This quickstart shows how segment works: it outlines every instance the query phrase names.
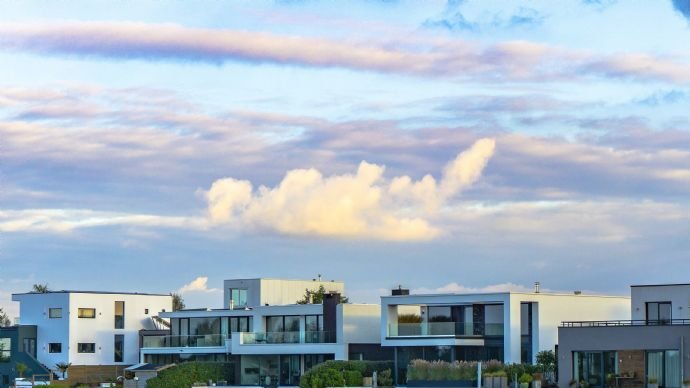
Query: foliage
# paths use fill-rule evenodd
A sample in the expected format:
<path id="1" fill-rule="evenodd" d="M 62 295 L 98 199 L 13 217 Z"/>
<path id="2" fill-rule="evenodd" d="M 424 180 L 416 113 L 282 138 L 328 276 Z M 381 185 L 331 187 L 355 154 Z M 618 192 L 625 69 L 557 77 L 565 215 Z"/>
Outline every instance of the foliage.
<path id="1" fill-rule="evenodd" d="M 185 308 L 185 304 L 183 299 L 181 295 L 177 293 L 172 293 L 170 294 L 172 298 L 173 299 L 172 304 L 173 311 L 183 310 Z"/>
<path id="2" fill-rule="evenodd" d="M 392 373 L 391 369 L 386 369 L 381 371 L 381 372 L 377 374 L 377 378 L 378 386 L 381 387 L 392 387 L 393 385 L 393 380 Z"/>
<path id="3" fill-rule="evenodd" d="M 393 366 L 393 362 L 367 361 L 337 361 L 331 360 L 317 365 L 306 371 L 300 380 L 300 387 L 305 388 L 315 388 L 341 386 L 354 384 L 354 386 L 362 386 L 362 376 L 371 377 L 376 370 L 379 377 L 379 383 L 381 374 L 386 370 L 390 370 Z"/>
<path id="4" fill-rule="evenodd" d="M 554 351 L 550 350 L 545 350 L 537 353 L 536 358 L 537 365 L 541 367 L 543 372 L 550 372 L 556 370 L 557 360 Z"/>
<path id="5" fill-rule="evenodd" d="M 5 313 L 1 307 L 0 308 L 0 327 L 7 327 L 11 326 L 11 321 L 7 314 Z"/>
<path id="6" fill-rule="evenodd" d="M 295 303 L 300 304 L 322 304 L 324 299 L 327 292 L 324 286 L 320 285 L 318 289 L 316 290 L 305 289 L 305 294 L 302 299 L 299 300 Z M 349 299 L 345 296 L 341 296 L 340 303 L 348 303 Z"/>
<path id="7" fill-rule="evenodd" d="M 46 284 L 33 284 L 32 289 L 33 292 L 38 293 L 47 293 L 50 291 L 48 287 L 48 286 L 47 282 Z"/>
<path id="8" fill-rule="evenodd" d="M 147 381 L 147 388 L 189 388 L 194 382 L 211 380 L 215 381 L 222 380 L 231 380 L 233 376 L 233 364 L 218 362 L 197 362 L 193 361 L 183 363 L 164 370 L 158 373 L 158 377 L 151 379 Z"/>
<path id="9" fill-rule="evenodd" d="M 412 361 L 408 367 L 407 374 L 407 380 L 436 381 L 453 381 L 462 380 L 477 381 L 477 362 L 455 361 L 451 363 L 444 361 L 429 361 L 417 359 Z M 486 363 L 491 367 L 491 370 L 498 370 L 499 366 L 503 367 L 501 363 L 496 361 Z"/>
<path id="10" fill-rule="evenodd" d="M 345 384 L 345 386 L 350 387 L 357 387 L 362 386 L 363 381 L 363 377 L 361 372 L 357 370 L 353 370 L 349 371 L 344 371 L 343 373 Z"/>
<path id="11" fill-rule="evenodd" d="M 537 366 L 529 364 L 506 364 L 504 369 L 508 376 L 509 381 L 513 383 L 515 376 L 522 376 L 523 374 L 527 374 L 531 375 L 536 372 L 538 372 L 540 368 Z"/>
<path id="12" fill-rule="evenodd" d="M 528 384 L 532 382 L 533 381 L 533 377 L 529 374 L 527 373 L 523 373 L 519 378 L 519 383 L 523 384 L 527 383 Z"/>
<path id="13" fill-rule="evenodd" d="M 655 377 L 650 377 L 648 381 L 649 381 L 649 384 L 656 384 L 658 383 L 658 379 Z"/>
<path id="14" fill-rule="evenodd" d="M 61 362 L 55 365 L 57 369 L 61 371 L 63 379 L 65 376 L 65 374 L 72 364 L 71 363 L 67 363 Z"/>
<path id="15" fill-rule="evenodd" d="M 17 362 L 15 366 L 18 374 L 20 378 L 23 377 L 24 373 L 28 370 L 29 370 L 28 366 L 26 364 L 19 362 Z"/>
<path id="16" fill-rule="evenodd" d="M 398 317 L 398 323 L 421 323 L 422 321 L 422 317 L 416 314 L 399 314 Z"/>

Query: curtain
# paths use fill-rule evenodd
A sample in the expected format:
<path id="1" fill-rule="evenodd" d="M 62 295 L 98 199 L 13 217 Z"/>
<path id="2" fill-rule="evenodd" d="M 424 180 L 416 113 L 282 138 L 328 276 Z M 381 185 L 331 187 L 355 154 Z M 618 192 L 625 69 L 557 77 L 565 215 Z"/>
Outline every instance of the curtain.
<path id="1" fill-rule="evenodd" d="M 664 352 L 647 352 L 647 379 L 657 379 L 659 385 L 664 384 L 661 380 L 663 376 L 663 358 Z"/>

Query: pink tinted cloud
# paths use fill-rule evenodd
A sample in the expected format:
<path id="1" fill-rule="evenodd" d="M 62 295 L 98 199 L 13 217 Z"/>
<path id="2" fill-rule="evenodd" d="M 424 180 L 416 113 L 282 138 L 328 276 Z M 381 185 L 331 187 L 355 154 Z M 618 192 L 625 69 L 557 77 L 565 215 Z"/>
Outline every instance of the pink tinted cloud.
<path id="1" fill-rule="evenodd" d="M 484 46 L 465 41 L 413 36 L 395 41 L 353 41 L 282 35 L 262 32 L 189 28 L 172 24 L 154 24 L 111 22 L 69 22 L 58 24 L 6 24 L 0 28 L 0 46 L 8 49 L 46 53 L 126 59 L 195 61 L 219 64 L 229 61 L 241 61 L 315 67 L 335 67 L 369 71 L 486 79 L 533 80 L 569 79 L 573 77 L 594 76 L 686 82 L 690 81 L 690 66 L 681 59 L 659 57 L 637 53 L 613 55 L 599 55 L 560 48 L 533 42 L 513 41 Z"/>

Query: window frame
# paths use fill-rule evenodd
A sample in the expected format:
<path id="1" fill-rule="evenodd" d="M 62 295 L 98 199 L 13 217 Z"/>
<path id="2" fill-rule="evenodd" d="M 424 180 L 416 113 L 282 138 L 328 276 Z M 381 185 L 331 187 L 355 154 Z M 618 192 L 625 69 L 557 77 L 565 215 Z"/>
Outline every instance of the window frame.
<path id="1" fill-rule="evenodd" d="M 48 343 L 48 353 L 54 354 L 58 354 L 62 353 L 62 343 L 60 342 L 56 343 Z M 53 348 L 55 345 L 58 349 L 56 352 Z"/>
<path id="2" fill-rule="evenodd" d="M 81 343 L 77 343 L 77 353 L 82 354 L 92 354 L 96 353 L 96 348 L 95 343 L 87 342 L 79 342 Z"/>
<path id="3" fill-rule="evenodd" d="M 63 308 L 59 307 L 55 307 L 53 308 L 49 308 L 48 314 L 48 318 L 51 319 L 59 319 L 63 318 L 63 316 L 62 312 Z M 53 312 L 58 312 L 59 314 L 59 316 L 54 316 Z"/>
<path id="4" fill-rule="evenodd" d="M 124 329 L 125 327 L 125 305 L 126 307 L 125 301 L 114 301 L 114 329 Z M 117 312 L 118 308 L 118 304 L 121 304 L 122 313 L 120 316 Z"/>
<path id="5" fill-rule="evenodd" d="M 116 334 L 114 335 L 114 339 L 113 356 L 114 362 L 118 363 L 124 362 L 125 344 L 125 338 L 124 334 Z M 118 355 L 118 343 L 120 344 L 119 353 Z M 119 355 L 119 360 L 118 358 Z"/>
<path id="6" fill-rule="evenodd" d="M 97 311 L 96 313 L 96 308 L 78 308 L 78 318 L 81 319 L 95 319 L 96 317 Z M 93 311 L 93 316 L 88 316 L 83 314 L 87 311 Z"/>

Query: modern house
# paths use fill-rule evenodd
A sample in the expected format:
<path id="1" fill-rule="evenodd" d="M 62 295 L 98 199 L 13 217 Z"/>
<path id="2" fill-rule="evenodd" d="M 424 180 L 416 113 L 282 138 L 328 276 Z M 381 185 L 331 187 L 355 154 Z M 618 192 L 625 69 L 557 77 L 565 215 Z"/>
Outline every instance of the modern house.
<path id="1" fill-rule="evenodd" d="M 686 349 L 686 340 L 690 338 L 690 284 L 663 284 L 659 285 L 631 285 L 630 320 L 614 320 L 601 316 L 596 321 L 572 320 L 563 322 L 559 330 L 559 387 L 567 388 L 572 380 L 576 384 L 584 381 L 592 388 L 614 385 L 621 387 L 642 387 L 656 384 L 663 388 L 681 387 L 684 380 L 690 376 L 690 355 Z"/>
<path id="2" fill-rule="evenodd" d="M 379 331 L 380 310 L 378 305 L 340 303 L 345 285 L 341 282 L 335 282 L 270 279 L 237 279 L 224 281 L 225 309 L 195 309 L 161 313 L 160 316 L 170 320 L 171 329 L 169 334 L 142 332 L 141 363 L 161 364 L 181 362 L 191 360 L 222 361 L 234 364 L 234 384 L 247 385 L 261 385 L 265 384 L 296 385 L 304 371 L 325 360 L 370 359 L 385 357 L 379 344 Z M 302 303 L 307 290 L 315 291 L 321 287 L 327 292 L 322 304 Z"/>
<path id="3" fill-rule="evenodd" d="M 12 350 L 6 363 L 13 366 L 20 361 L 29 367 L 29 374 L 57 373 L 56 363 L 72 363 L 66 375 L 76 380 L 88 376 L 103 376 L 103 380 L 121 375 L 124 368 L 139 362 L 139 331 L 143 329 L 155 329 L 159 323 L 153 318 L 159 311 L 172 311 L 172 299 L 169 295 L 90 291 L 51 291 L 44 293 L 32 292 L 12 295 L 12 300 L 20 303 L 20 324 L 0 331 L 0 343 L 10 344 Z M 2 373 L 0 381 L 13 381 L 17 374 L 15 369 L 11 374 Z"/>
<path id="4" fill-rule="evenodd" d="M 380 332 L 382 347 L 393 349 L 396 366 L 395 377 L 397 382 L 404 381 L 406 368 L 411 360 L 417 359 L 454 361 L 459 360 L 474 361 L 495 359 L 508 363 L 534 363 L 538 352 L 542 350 L 553 350 L 557 342 L 559 322 L 571 319 L 591 319 L 603 317 L 607 319 L 629 319 L 629 309 L 630 299 L 626 297 L 596 295 L 541 293 L 537 287 L 533 293 L 517 292 L 499 292 L 495 293 L 410 295 L 408 290 L 393 290 L 393 295 L 381 297 L 381 318 Z"/>

